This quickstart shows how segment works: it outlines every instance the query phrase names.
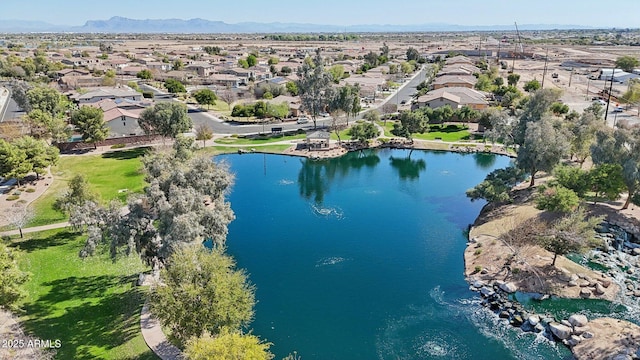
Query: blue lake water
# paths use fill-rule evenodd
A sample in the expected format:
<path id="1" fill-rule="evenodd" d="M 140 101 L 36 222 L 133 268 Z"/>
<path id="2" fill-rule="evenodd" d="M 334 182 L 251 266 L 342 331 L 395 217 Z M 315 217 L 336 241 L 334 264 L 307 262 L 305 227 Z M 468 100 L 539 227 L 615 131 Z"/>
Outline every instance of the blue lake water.
<path id="1" fill-rule="evenodd" d="M 483 202 L 469 202 L 464 191 L 483 180 L 488 172 L 508 165 L 508 158 L 491 155 L 397 150 L 371 150 L 330 160 L 316 161 L 286 156 L 255 154 L 218 156 L 215 161 L 228 161 L 237 179 L 229 198 L 237 219 L 229 226 L 228 249 L 257 287 L 256 317 L 251 326 L 254 333 L 273 343 L 272 349 L 278 360 L 296 350 L 303 360 L 322 359 L 563 359 L 569 354 L 567 350 L 534 334 L 525 334 L 504 324 L 492 313 L 479 305 L 479 295 L 469 290 L 463 274 L 463 254 L 466 244 L 466 230 L 480 212 Z"/>

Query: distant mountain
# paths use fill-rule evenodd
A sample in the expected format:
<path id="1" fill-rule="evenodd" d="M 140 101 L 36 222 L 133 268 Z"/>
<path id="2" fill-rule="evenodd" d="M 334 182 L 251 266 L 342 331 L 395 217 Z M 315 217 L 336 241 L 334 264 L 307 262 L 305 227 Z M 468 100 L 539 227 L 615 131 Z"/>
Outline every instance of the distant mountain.
<path id="1" fill-rule="evenodd" d="M 53 31 L 87 33 L 327 33 L 350 32 L 409 32 L 488 31 L 492 30 L 501 31 L 509 31 L 514 30 L 513 25 L 495 25 L 485 26 L 440 24 L 396 25 L 388 24 L 382 25 L 376 24 L 343 26 L 331 25 L 275 22 L 271 23 L 246 22 L 231 24 L 220 21 L 214 21 L 197 18 L 188 20 L 178 19 L 131 19 L 117 16 L 106 20 L 90 20 L 81 26 L 68 26 L 54 25 L 42 22 L 11 20 L 0 20 L 0 32 L 48 32 Z M 519 26 L 519 30 L 589 29 L 589 27 L 574 25 L 524 24 Z"/>
<path id="2" fill-rule="evenodd" d="M 13 33 L 36 32 L 42 32 L 63 31 L 69 27 L 67 26 L 54 25 L 49 23 L 39 21 L 10 20 L 0 20 L 0 33 Z"/>

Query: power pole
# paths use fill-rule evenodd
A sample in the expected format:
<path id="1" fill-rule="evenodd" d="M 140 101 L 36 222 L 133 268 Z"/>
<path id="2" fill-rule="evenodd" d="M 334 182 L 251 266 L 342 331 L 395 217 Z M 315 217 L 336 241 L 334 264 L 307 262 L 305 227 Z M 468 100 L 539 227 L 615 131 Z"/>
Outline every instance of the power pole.
<path id="1" fill-rule="evenodd" d="M 614 67 L 612 72 L 610 85 L 608 97 L 607 104 L 605 112 L 605 125 L 608 116 L 610 103 L 611 99 L 612 89 L 614 78 L 616 68 Z"/>
<path id="2" fill-rule="evenodd" d="M 548 57 L 548 46 L 546 52 L 544 68 L 543 72 L 541 88 L 544 88 L 544 84 L 547 71 Z"/>

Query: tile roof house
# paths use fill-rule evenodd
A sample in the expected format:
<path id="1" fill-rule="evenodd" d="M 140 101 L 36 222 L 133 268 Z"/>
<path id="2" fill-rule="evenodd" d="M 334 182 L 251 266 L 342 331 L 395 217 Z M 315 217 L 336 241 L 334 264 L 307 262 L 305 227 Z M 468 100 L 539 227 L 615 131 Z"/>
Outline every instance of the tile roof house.
<path id="1" fill-rule="evenodd" d="M 453 64 L 455 65 L 448 65 L 442 68 L 436 76 L 453 75 L 472 75 L 475 73 L 481 73 L 481 71 L 478 67 L 471 65 Z"/>
<path id="2" fill-rule="evenodd" d="M 475 76 L 467 75 L 445 75 L 436 77 L 433 83 L 433 89 L 436 89 L 450 87 L 460 87 L 473 88 L 477 82 L 477 78 Z"/>
<path id="3" fill-rule="evenodd" d="M 116 87 L 114 88 L 101 88 L 95 89 L 83 94 L 77 94 L 71 98 L 76 100 L 80 105 L 97 102 L 101 100 L 108 99 L 129 99 L 137 101 L 142 101 L 142 94 L 128 87 Z"/>
<path id="4" fill-rule="evenodd" d="M 489 105 L 487 98 L 487 94 L 476 90 L 464 87 L 453 87 L 449 88 L 442 88 L 431 91 L 417 99 L 417 106 L 422 107 L 426 106 L 432 108 L 437 108 L 446 105 L 451 106 L 454 110 L 462 107 L 467 106 L 475 110 L 481 110 L 487 108 Z"/>
<path id="5" fill-rule="evenodd" d="M 144 135 L 144 131 L 139 127 L 138 120 L 140 116 L 140 112 L 132 111 L 116 107 L 104 112 L 104 120 L 110 132 L 109 134 L 109 138 L 128 136 L 133 136 Z"/>

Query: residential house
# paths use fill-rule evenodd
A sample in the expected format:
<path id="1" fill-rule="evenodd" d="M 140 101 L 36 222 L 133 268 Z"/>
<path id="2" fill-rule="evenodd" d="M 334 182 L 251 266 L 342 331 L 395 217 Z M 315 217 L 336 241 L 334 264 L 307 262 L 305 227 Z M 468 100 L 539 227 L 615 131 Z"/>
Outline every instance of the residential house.
<path id="1" fill-rule="evenodd" d="M 123 87 L 101 88 L 95 89 L 83 94 L 77 94 L 71 98 L 75 100 L 81 105 L 85 105 L 90 103 L 94 103 L 106 99 L 128 99 L 136 101 L 142 101 L 142 94 L 128 87 L 125 86 Z"/>
<path id="2" fill-rule="evenodd" d="M 441 88 L 431 91 L 417 99 L 417 106 L 422 107 L 426 106 L 432 108 L 437 108 L 442 106 L 449 105 L 453 110 L 458 109 L 464 106 L 467 106 L 475 110 L 483 110 L 489 106 L 486 93 L 465 87 L 452 87 L 448 88 Z"/>
<path id="3" fill-rule="evenodd" d="M 236 88 L 240 86 L 244 83 L 244 79 L 239 78 L 235 75 L 229 74 L 216 73 L 209 76 L 208 79 L 212 84 L 218 85 L 226 87 L 231 87 Z"/>
<path id="4" fill-rule="evenodd" d="M 62 69 L 56 72 L 56 73 L 59 78 L 67 76 L 69 77 L 76 76 L 85 76 L 90 75 L 90 72 L 84 69 L 75 69 L 65 68 L 67 69 Z"/>
<path id="5" fill-rule="evenodd" d="M 433 89 L 445 88 L 450 87 L 460 87 L 473 88 L 477 82 L 477 78 L 475 76 L 467 75 L 446 75 L 442 76 L 436 77 L 433 83 Z"/>
<path id="6" fill-rule="evenodd" d="M 472 60 L 465 56 L 459 55 L 449 58 L 447 58 L 445 62 L 447 66 L 448 65 L 469 65 L 474 66 L 474 62 Z"/>
<path id="7" fill-rule="evenodd" d="M 298 117 L 302 114 L 301 107 L 301 99 L 298 97 L 288 96 L 284 95 L 280 95 L 270 100 L 265 100 L 265 102 L 273 104 L 280 104 L 284 102 L 288 104 L 290 113 L 290 116 L 294 117 Z"/>
<path id="8" fill-rule="evenodd" d="M 472 75 L 476 73 L 481 73 L 481 70 L 475 66 L 471 65 L 466 65 L 457 64 L 453 65 L 448 65 L 442 68 L 436 76 L 451 75 Z"/>
<path id="9" fill-rule="evenodd" d="M 140 117 L 140 112 L 137 112 L 116 107 L 104 112 L 104 120 L 109 130 L 109 138 L 128 136 L 133 136 L 144 135 L 144 132 L 139 125 L 138 120 Z"/>
<path id="10" fill-rule="evenodd" d="M 363 96 L 374 96 L 383 89 L 386 83 L 386 79 L 379 77 L 369 77 L 361 75 L 351 76 L 345 79 L 341 80 L 341 84 L 354 85 L 358 84 L 360 87 L 360 94 Z"/>
<path id="11" fill-rule="evenodd" d="M 58 85 L 62 91 L 84 88 L 89 88 L 102 86 L 103 78 L 101 77 L 95 77 L 90 75 L 86 75 L 80 76 L 74 75 L 70 76 L 64 76 L 58 79 Z"/>
<path id="12" fill-rule="evenodd" d="M 214 73 L 214 65 L 211 64 L 207 62 L 199 61 L 197 62 L 193 62 L 185 67 L 186 70 L 193 71 L 197 73 L 199 77 L 207 77 Z"/>

